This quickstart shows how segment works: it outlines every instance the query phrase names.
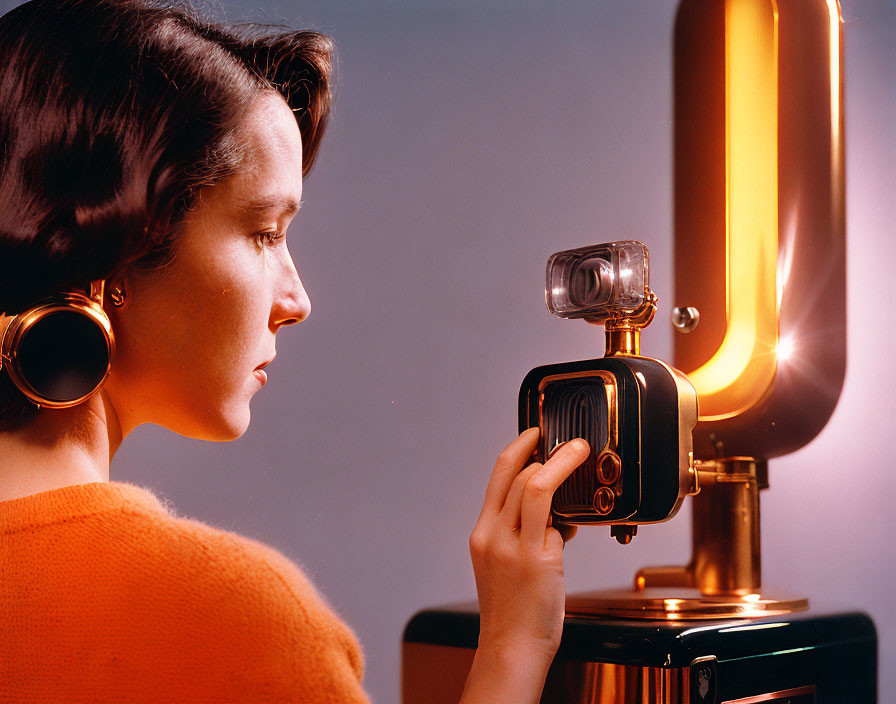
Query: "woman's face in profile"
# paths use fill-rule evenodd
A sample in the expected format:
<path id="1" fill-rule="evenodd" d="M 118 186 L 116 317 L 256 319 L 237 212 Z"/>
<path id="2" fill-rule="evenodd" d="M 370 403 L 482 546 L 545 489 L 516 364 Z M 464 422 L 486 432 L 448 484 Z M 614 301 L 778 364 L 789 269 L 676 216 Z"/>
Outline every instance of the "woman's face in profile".
<path id="1" fill-rule="evenodd" d="M 195 207 L 185 219 L 174 263 L 159 271 L 129 274 L 125 281 L 128 300 L 123 308 L 109 310 L 119 350 L 105 389 L 117 413 L 124 434 L 143 421 L 159 424 L 186 436 L 212 440 L 229 440 L 240 436 L 249 425 L 249 400 L 263 385 L 264 375 L 254 371 L 275 356 L 275 333 L 284 324 L 303 320 L 310 313 L 310 303 L 287 247 L 285 233 L 302 200 L 302 147 L 300 133 L 293 113 L 279 94 L 267 93 L 260 98 L 236 135 L 250 145 L 250 156 L 243 170 L 202 191 Z"/>

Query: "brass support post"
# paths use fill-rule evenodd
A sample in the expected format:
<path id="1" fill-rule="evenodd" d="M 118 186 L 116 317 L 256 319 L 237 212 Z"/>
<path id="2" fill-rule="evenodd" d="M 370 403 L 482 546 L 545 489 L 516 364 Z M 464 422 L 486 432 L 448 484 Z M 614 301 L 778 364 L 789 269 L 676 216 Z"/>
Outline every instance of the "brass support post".
<path id="1" fill-rule="evenodd" d="M 612 329 L 608 326 L 605 333 L 606 341 L 605 356 L 610 356 L 618 354 L 631 355 L 640 355 L 640 329 L 632 327 L 621 327 Z"/>
<path id="2" fill-rule="evenodd" d="M 635 577 L 635 586 L 638 591 L 650 587 L 696 587 L 705 596 L 740 596 L 757 593 L 761 586 L 759 490 L 764 481 L 765 466 L 751 458 L 734 457 L 711 461 L 695 461 L 700 490 L 693 498 L 692 531 L 692 558 L 687 566 L 645 567 Z"/>
<path id="3" fill-rule="evenodd" d="M 642 619 L 691 620 L 726 618 L 749 618 L 784 614 L 807 609 L 809 605 L 808 598 L 793 595 L 760 593 L 761 581 L 759 518 L 759 490 L 767 487 L 767 462 L 744 457 L 732 457 L 719 460 L 694 462 L 698 487 L 694 496 L 692 530 L 693 553 L 689 564 L 684 566 L 648 567 L 639 571 L 635 579 L 635 590 L 604 590 L 567 596 L 567 614 L 582 617 L 604 617 Z"/>
<path id="4" fill-rule="evenodd" d="M 655 315 L 657 307 L 657 297 L 650 289 L 646 289 L 643 301 L 639 307 L 635 309 L 617 317 L 586 319 L 591 324 L 603 324 L 605 328 L 605 356 L 621 355 L 640 355 L 640 337 L 641 329 L 649 325 Z"/>

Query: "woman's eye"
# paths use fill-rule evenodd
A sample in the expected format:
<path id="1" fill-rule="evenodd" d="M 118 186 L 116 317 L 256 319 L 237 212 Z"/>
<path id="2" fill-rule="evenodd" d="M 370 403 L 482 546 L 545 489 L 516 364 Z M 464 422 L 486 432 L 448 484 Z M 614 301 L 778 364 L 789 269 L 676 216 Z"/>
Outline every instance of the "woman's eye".
<path id="1" fill-rule="evenodd" d="M 257 245 L 261 248 L 273 246 L 283 238 L 285 234 L 275 231 L 259 233 L 253 236 Z"/>

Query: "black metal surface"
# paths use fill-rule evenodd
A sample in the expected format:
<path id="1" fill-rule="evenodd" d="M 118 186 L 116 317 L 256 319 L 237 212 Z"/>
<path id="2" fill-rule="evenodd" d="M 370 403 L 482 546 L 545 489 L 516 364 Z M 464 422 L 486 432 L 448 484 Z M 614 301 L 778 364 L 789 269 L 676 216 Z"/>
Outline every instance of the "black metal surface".
<path id="1" fill-rule="evenodd" d="M 639 510 L 631 520 L 643 523 L 666 520 L 674 516 L 680 501 L 679 492 L 679 405 L 678 388 L 673 377 L 665 366 L 652 359 L 639 357 L 623 357 L 624 363 L 632 369 L 641 384 L 640 411 L 642 495 Z"/>
<path id="2" fill-rule="evenodd" d="M 810 612 L 756 619 L 678 622 L 567 618 L 557 658 L 561 660 L 610 663 L 642 667 L 687 668 L 698 658 L 715 656 L 715 685 L 719 702 L 810 685 L 817 686 L 817 704 L 862 704 L 876 701 L 877 683 L 877 639 L 873 621 L 863 613 Z M 404 634 L 404 641 L 475 649 L 478 641 L 479 618 L 474 603 L 421 611 L 410 620 Z"/>

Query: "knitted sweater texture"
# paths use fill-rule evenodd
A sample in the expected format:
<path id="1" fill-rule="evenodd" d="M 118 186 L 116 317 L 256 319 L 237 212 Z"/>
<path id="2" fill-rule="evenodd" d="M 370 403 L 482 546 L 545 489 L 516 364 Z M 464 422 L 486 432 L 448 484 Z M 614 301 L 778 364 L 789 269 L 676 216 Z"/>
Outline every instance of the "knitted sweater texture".
<path id="1" fill-rule="evenodd" d="M 0 704 L 213 702 L 368 703 L 361 686 L 364 661 L 356 638 L 327 605 L 297 565 L 275 549 L 257 541 L 173 514 L 150 490 L 124 482 L 99 482 L 65 487 L 0 503 Z"/>

